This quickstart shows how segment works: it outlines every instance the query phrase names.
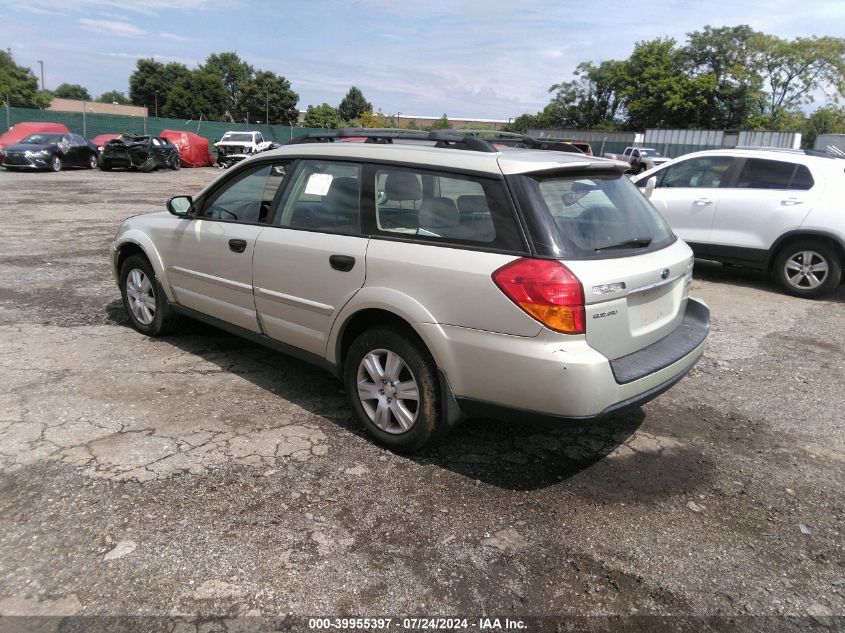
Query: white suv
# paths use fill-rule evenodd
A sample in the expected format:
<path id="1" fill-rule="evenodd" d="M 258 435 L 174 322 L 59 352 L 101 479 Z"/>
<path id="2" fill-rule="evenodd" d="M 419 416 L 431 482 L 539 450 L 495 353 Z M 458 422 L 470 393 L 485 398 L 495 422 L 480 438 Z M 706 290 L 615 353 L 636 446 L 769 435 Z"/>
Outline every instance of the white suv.
<path id="1" fill-rule="evenodd" d="M 842 266 L 845 261 L 845 212 L 842 201 L 845 196 L 845 159 L 794 150 L 766 150 L 737 148 L 690 153 L 637 176 L 634 183 L 650 192 L 650 198 L 677 235 L 689 243 L 697 257 L 771 271 L 785 291 L 798 296 L 815 297 L 833 292 L 840 283 Z"/>
<path id="2" fill-rule="evenodd" d="M 323 141 L 365 137 L 368 142 L 300 142 L 250 158 L 227 172 L 196 197 L 171 197 L 167 211 L 132 217 L 121 225 L 113 245 L 113 268 L 131 324 L 146 335 L 163 335 L 179 315 L 190 316 L 324 367 L 343 380 L 353 411 L 376 439 L 395 449 L 418 450 L 465 416 L 512 418 L 602 419 L 649 400 L 680 380 L 700 357 L 709 328 L 709 310 L 689 297 L 693 254 L 624 175 L 625 164 L 568 153 L 525 150 L 499 151 L 487 141 L 439 133 L 402 139 L 354 129 L 300 140 Z"/>

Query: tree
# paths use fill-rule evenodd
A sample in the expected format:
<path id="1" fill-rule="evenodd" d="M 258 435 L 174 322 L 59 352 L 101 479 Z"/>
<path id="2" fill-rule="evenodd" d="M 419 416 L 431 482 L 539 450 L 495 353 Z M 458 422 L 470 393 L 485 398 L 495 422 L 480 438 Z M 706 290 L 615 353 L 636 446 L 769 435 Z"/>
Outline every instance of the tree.
<path id="1" fill-rule="evenodd" d="M 81 85 L 75 84 L 61 83 L 53 92 L 53 96 L 57 98 L 62 98 L 86 101 L 91 101 L 91 96 L 87 89 Z"/>
<path id="2" fill-rule="evenodd" d="M 745 24 L 733 27 L 715 27 L 705 26 L 703 30 L 688 33 L 688 44 L 683 50 L 691 66 L 691 72 L 695 75 L 712 75 L 716 86 L 712 98 L 705 106 L 701 118 L 706 127 L 721 129 L 738 129 L 756 110 L 760 95 L 761 79 L 752 69 L 752 55 L 751 42 L 758 34 Z"/>
<path id="3" fill-rule="evenodd" d="M 0 100 L 4 101 L 9 100 L 9 105 L 17 107 L 44 108 L 50 104 L 50 95 L 38 92 L 38 79 L 30 69 L 17 65 L 10 53 L 0 50 Z"/>
<path id="4" fill-rule="evenodd" d="M 614 129 L 617 125 L 617 116 L 621 111 L 622 99 L 620 92 L 624 85 L 624 63 L 610 60 L 596 66 L 589 62 L 582 63 L 575 70 L 576 80 L 553 85 L 548 91 L 555 95 L 544 111 L 543 116 L 547 124 L 559 127 L 573 127 L 585 129 L 598 128 Z"/>
<path id="5" fill-rule="evenodd" d="M 268 123 L 277 123 L 288 124 L 295 123 L 298 119 L 298 111 L 296 107 L 299 98 L 298 94 L 291 90 L 290 82 L 282 76 L 266 71 L 258 70 L 254 75 L 241 89 L 237 106 L 237 112 L 242 112 L 252 120 L 269 118 Z"/>
<path id="6" fill-rule="evenodd" d="M 227 106 L 226 110 L 232 120 L 242 120 L 246 115 L 246 110 L 240 109 L 244 104 L 241 94 L 249 82 L 253 80 L 254 68 L 243 60 L 234 52 L 212 53 L 201 68 L 204 72 L 216 75 L 221 79 L 227 93 Z"/>
<path id="7" fill-rule="evenodd" d="M 371 109 L 364 112 L 353 121 L 350 122 L 361 128 L 384 128 L 391 127 L 390 119 L 379 112 L 374 114 Z"/>
<path id="8" fill-rule="evenodd" d="M 715 90 L 715 77 L 711 74 L 692 76 L 687 72 L 685 52 L 676 47 L 676 41 L 671 38 L 659 38 L 649 41 L 642 41 L 637 43 L 632 54 L 623 66 L 620 79 L 622 103 L 627 113 L 626 126 L 632 129 L 640 129 L 667 127 L 705 127 L 708 122 L 702 115 Z"/>
<path id="9" fill-rule="evenodd" d="M 96 100 L 97 102 L 104 103 L 117 103 L 123 105 L 127 105 L 131 103 L 122 92 L 115 90 L 111 90 L 100 95 Z"/>
<path id="10" fill-rule="evenodd" d="M 151 115 L 155 113 L 156 103 L 160 109 L 167 100 L 172 89 L 192 73 L 185 65 L 174 62 L 165 65 L 151 58 L 138 60 L 135 70 L 129 78 L 129 97 L 132 103 L 139 106 L 146 106 Z"/>
<path id="11" fill-rule="evenodd" d="M 760 111 L 774 122 L 785 113 L 813 100 L 813 93 L 819 89 L 836 101 L 845 93 L 845 39 L 832 37 L 797 38 L 789 41 L 770 35 L 756 34 L 750 41 L 753 68 L 762 78 L 765 98 L 760 100 Z"/>
<path id="12" fill-rule="evenodd" d="M 197 70 L 184 77 L 169 91 L 167 99 L 162 109 L 165 116 L 192 119 L 221 119 L 226 112 L 229 102 L 228 93 L 220 77 L 202 70 Z"/>
<path id="13" fill-rule="evenodd" d="M 430 126 L 430 130 L 437 130 L 450 129 L 452 126 L 445 112 L 440 119 L 439 119 Z"/>
<path id="14" fill-rule="evenodd" d="M 807 120 L 804 127 L 802 135 L 802 143 L 805 148 L 813 148 L 819 135 L 833 133 L 845 133 L 845 109 L 838 109 L 831 107 L 824 107 L 816 110 Z"/>
<path id="15" fill-rule="evenodd" d="M 351 122 L 360 117 L 367 111 L 372 112 L 372 104 L 366 101 L 361 90 L 354 86 L 352 86 L 346 95 L 341 101 L 338 108 L 339 114 L 344 121 Z"/>
<path id="16" fill-rule="evenodd" d="M 308 105 L 303 124 L 305 127 L 316 128 L 341 128 L 343 123 L 338 110 L 326 103 L 316 106 Z"/>

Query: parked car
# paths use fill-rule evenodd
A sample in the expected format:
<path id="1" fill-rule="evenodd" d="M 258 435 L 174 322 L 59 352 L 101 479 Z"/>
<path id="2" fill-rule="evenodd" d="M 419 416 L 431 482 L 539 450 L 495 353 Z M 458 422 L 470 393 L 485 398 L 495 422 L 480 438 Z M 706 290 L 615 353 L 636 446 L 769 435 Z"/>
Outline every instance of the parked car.
<path id="1" fill-rule="evenodd" d="M 147 172 L 159 168 L 180 169 L 181 165 L 178 148 L 170 141 L 162 137 L 152 136 L 121 135 L 117 138 L 106 142 L 100 155 L 99 166 L 103 171 L 109 171 L 114 168 L 121 168 L 138 170 Z"/>
<path id="2" fill-rule="evenodd" d="M 839 285 L 845 253 L 845 218 L 841 202 L 845 194 L 845 160 L 818 153 L 806 153 L 799 150 L 736 149 L 706 150 L 688 154 L 638 176 L 633 182 L 643 189 L 654 179 L 649 189 L 651 200 L 677 234 L 690 244 L 697 257 L 769 271 L 786 292 L 797 296 L 818 297 L 832 292 Z"/>
<path id="3" fill-rule="evenodd" d="M 92 169 L 97 167 L 98 154 L 97 147 L 92 143 L 79 135 L 71 133 L 38 133 L 27 136 L 18 143 L 5 147 L 2 165 L 9 170 L 51 170 L 57 172 L 69 167 L 83 167 Z"/>
<path id="4" fill-rule="evenodd" d="M 272 143 L 264 140 L 263 136 L 260 132 L 254 131 L 241 132 L 237 131 L 229 131 L 214 145 L 217 150 L 217 164 L 222 168 L 227 168 L 234 164 L 243 160 L 254 154 L 270 149 Z"/>
<path id="5" fill-rule="evenodd" d="M 44 133 L 48 132 L 70 134 L 70 130 L 63 124 L 47 122 L 21 122 L 14 125 L 4 132 L 0 137 L 0 162 L 1 164 L 5 154 L 5 148 L 19 143 L 28 136 L 38 133 Z"/>
<path id="6" fill-rule="evenodd" d="M 119 229 L 112 248 L 113 269 L 131 325 L 142 333 L 156 337 L 170 331 L 178 315 L 192 317 L 326 368 L 343 381 L 353 411 L 375 439 L 394 449 L 412 451 L 427 445 L 464 417 L 515 419 L 602 420 L 653 398 L 681 379 L 700 357 L 710 324 L 707 306 L 688 297 L 692 274 L 692 253 L 623 174 L 624 165 L 579 154 L 530 150 L 501 152 L 484 140 L 432 132 L 427 146 L 397 142 L 330 142 L 368 134 L 355 130 L 302 139 L 239 164 L 195 196 L 177 196 L 168 200 L 166 211 L 128 218 Z"/>
<path id="7" fill-rule="evenodd" d="M 670 159 L 661 155 L 656 149 L 650 148 L 626 147 L 622 154 L 609 153 L 605 153 L 604 157 L 610 159 L 624 161 L 630 164 L 631 170 L 635 173 L 639 173 L 652 168 L 656 167 L 669 161 Z"/>

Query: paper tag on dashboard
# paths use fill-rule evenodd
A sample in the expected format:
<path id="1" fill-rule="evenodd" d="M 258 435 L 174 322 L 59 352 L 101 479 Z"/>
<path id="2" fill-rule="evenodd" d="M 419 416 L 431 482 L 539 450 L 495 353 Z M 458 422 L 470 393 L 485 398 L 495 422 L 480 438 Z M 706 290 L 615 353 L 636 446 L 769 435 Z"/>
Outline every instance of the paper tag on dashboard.
<path id="1" fill-rule="evenodd" d="M 315 173 L 310 176 L 306 185 L 305 194 L 324 196 L 328 193 L 333 177 L 331 174 Z"/>

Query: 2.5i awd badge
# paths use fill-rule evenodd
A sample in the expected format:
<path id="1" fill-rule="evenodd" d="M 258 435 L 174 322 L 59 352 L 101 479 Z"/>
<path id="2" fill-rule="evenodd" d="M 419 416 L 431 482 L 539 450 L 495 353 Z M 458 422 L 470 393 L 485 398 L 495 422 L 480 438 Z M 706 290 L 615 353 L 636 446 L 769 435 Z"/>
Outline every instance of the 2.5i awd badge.
<path id="1" fill-rule="evenodd" d="M 592 317 L 594 319 L 606 317 L 616 315 L 618 311 L 616 310 L 612 310 L 610 311 L 602 312 L 593 314 Z"/>

